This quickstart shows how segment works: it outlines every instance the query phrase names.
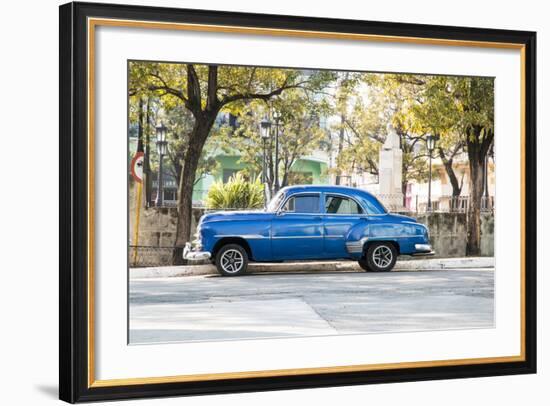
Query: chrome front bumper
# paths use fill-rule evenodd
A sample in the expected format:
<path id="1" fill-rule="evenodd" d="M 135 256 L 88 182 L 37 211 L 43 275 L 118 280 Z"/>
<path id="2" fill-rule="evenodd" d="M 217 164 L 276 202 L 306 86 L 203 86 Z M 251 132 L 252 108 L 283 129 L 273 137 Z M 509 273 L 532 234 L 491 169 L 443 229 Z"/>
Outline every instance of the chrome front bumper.
<path id="1" fill-rule="evenodd" d="M 193 261 L 206 260 L 210 259 L 211 255 L 210 252 L 204 251 L 197 251 L 193 250 L 191 243 L 187 242 L 185 246 L 183 252 L 183 259 Z"/>
<path id="2" fill-rule="evenodd" d="M 430 256 L 435 255 L 435 251 L 433 251 L 432 246 L 429 244 L 415 244 L 415 253 L 411 254 L 414 256 Z"/>

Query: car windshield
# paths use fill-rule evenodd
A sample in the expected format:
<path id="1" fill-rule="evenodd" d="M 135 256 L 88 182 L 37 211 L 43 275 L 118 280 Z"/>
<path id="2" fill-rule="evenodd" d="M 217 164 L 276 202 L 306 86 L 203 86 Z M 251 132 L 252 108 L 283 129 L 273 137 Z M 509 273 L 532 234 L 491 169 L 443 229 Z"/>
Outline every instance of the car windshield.
<path id="1" fill-rule="evenodd" d="M 277 210 L 285 196 L 284 192 L 283 191 L 279 191 L 271 200 L 267 206 L 266 209 L 267 212 L 274 212 Z"/>

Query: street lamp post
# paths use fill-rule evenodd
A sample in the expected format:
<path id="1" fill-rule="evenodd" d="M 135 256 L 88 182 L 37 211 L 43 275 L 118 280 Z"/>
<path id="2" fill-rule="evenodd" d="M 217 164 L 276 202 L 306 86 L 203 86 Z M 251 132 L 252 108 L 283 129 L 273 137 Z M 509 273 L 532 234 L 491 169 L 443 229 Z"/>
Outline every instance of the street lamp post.
<path id="1" fill-rule="evenodd" d="M 274 172 L 275 170 L 274 179 L 274 193 L 278 192 L 279 186 L 278 166 L 279 156 L 279 128 L 281 119 L 281 115 L 278 111 L 274 111 L 273 116 L 275 128 L 275 159 Z"/>
<path id="2" fill-rule="evenodd" d="M 157 151 L 159 155 L 159 164 L 158 183 L 156 200 L 155 205 L 160 208 L 163 204 L 163 158 L 167 151 L 167 143 L 166 139 L 167 127 L 161 122 L 156 128 L 156 141 Z"/>
<path id="3" fill-rule="evenodd" d="M 431 192 L 432 174 L 432 153 L 435 148 L 436 140 L 437 142 L 437 137 L 433 135 L 428 135 L 426 139 L 426 142 L 427 148 L 429 152 L 429 172 L 428 195 L 428 205 L 427 209 L 430 213 L 432 210 Z"/>
<path id="4" fill-rule="evenodd" d="M 267 154 L 266 145 L 267 141 L 270 137 L 270 133 L 271 123 L 267 117 L 263 118 L 260 124 L 260 134 L 262 139 L 263 147 L 263 151 L 262 174 L 262 183 L 265 184 L 267 180 L 267 175 L 266 177 L 267 169 Z"/>
<path id="5" fill-rule="evenodd" d="M 260 134 L 262 139 L 263 147 L 262 175 L 262 182 L 264 190 L 264 207 L 268 207 L 267 206 L 268 199 L 271 194 L 272 193 L 268 193 L 267 186 L 267 150 L 266 145 L 268 140 L 270 136 L 271 123 L 267 117 L 263 118 L 260 124 Z"/>

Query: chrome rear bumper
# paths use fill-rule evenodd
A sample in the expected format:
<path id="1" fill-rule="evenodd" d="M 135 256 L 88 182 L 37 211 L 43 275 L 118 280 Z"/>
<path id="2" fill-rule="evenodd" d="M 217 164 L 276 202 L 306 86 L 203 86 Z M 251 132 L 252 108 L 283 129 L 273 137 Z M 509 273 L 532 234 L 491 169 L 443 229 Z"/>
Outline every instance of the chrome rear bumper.
<path id="1" fill-rule="evenodd" d="M 417 251 L 411 255 L 416 256 L 430 256 L 435 255 L 435 251 L 433 251 L 432 246 L 429 244 L 415 244 L 415 251 Z"/>
<path id="2" fill-rule="evenodd" d="M 210 259 L 211 255 L 210 252 L 204 251 L 194 251 L 192 248 L 191 243 L 187 242 L 185 246 L 183 252 L 183 259 L 188 260 L 194 261 L 202 260 L 206 260 Z"/>

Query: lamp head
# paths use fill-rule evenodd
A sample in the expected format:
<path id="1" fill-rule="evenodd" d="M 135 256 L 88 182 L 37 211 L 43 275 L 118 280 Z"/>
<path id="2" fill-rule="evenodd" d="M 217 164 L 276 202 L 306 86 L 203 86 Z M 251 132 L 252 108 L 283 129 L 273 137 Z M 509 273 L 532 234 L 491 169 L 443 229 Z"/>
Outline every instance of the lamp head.
<path id="1" fill-rule="evenodd" d="M 265 116 L 260 123 L 260 130 L 262 139 L 266 140 L 270 137 L 270 133 L 271 123 Z"/>
<path id="2" fill-rule="evenodd" d="M 156 134 L 157 142 L 165 142 L 166 140 L 167 127 L 161 122 L 156 128 Z"/>

